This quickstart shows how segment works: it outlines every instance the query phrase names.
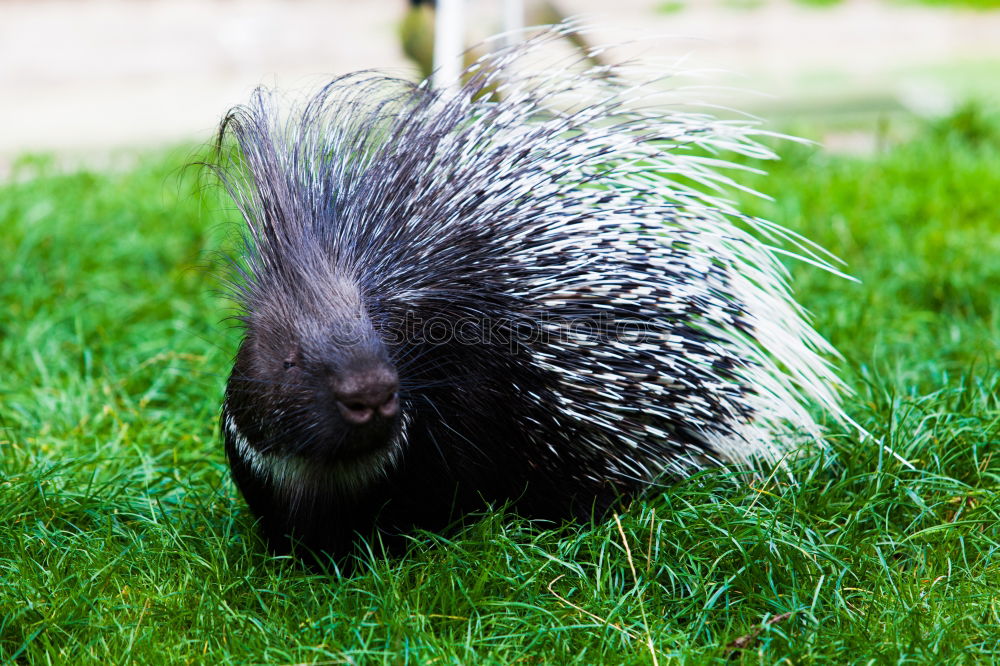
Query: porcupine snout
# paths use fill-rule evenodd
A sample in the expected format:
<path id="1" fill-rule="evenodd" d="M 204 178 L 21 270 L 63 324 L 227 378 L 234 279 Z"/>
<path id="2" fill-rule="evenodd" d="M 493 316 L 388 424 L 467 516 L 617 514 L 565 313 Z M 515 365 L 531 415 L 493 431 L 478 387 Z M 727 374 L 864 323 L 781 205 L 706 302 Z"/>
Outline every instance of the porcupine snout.
<path id="1" fill-rule="evenodd" d="M 317 409 L 326 415 L 319 417 L 330 425 L 327 453 L 344 462 L 391 448 L 401 421 L 400 378 L 389 352 L 366 316 L 344 316 L 328 330 L 328 337 L 323 342 L 315 341 L 314 356 L 320 369 L 317 378 L 319 382 L 315 394 Z"/>
<path id="2" fill-rule="evenodd" d="M 368 367 L 347 371 L 334 378 L 332 382 L 332 390 L 336 407 L 345 422 L 355 426 L 362 426 L 366 424 L 395 417 L 399 410 L 398 390 L 399 386 L 398 375 L 394 369 L 385 364 L 376 364 Z"/>

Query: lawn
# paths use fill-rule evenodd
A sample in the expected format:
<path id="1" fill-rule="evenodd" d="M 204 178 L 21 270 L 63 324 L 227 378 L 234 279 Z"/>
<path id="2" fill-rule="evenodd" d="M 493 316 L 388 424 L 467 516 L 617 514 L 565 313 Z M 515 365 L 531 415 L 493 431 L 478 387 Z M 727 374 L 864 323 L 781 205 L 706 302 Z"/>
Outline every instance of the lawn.
<path id="1" fill-rule="evenodd" d="M 206 175 L 182 166 L 195 157 L 185 150 L 149 155 L 127 170 L 65 172 L 46 159 L 24 159 L 0 191 L 0 587 L 0 662 L 21 663 L 724 663 L 731 658 L 746 663 L 963 663 L 1000 657 L 1000 124 L 972 107 L 945 121 L 921 125 L 911 137 L 866 157 L 836 156 L 815 147 L 778 144 L 783 160 L 745 181 L 774 195 L 774 202 L 745 198 L 744 206 L 815 239 L 845 260 L 856 284 L 799 263 L 790 263 L 799 300 L 814 314 L 816 325 L 842 352 L 841 372 L 854 393 L 846 399 L 848 413 L 897 454 L 833 426 L 827 448 L 792 462 L 793 484 L 783 473 L 756 484 L 734 472 L 711 471 L 632 504 L 618 519 L 555 530 L 494 513 L 447 537 L 421 533 L 404 559 L 378 557 L 350 579 L 318 573 L 266 554 L 229 479 L 216 426 L 222 387 L 238 337 L 213 275 L 218 250 L 231 242 L 234 216 Z"/>

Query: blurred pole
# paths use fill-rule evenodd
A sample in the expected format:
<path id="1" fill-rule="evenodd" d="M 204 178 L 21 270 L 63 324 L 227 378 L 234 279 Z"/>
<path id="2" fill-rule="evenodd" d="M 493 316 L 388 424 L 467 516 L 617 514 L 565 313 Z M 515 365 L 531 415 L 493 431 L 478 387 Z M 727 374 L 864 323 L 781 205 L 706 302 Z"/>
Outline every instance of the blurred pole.
<path id="1" fill-rule="evenodd" d="M 503 28 L 504 32 L 503 43 L 503 47 L 509 47 L 515 45 L 520 42 L 523 34 L 525 9 L 523 0 L 503 0 Z"/>
<path id="2" fill-rule="evenodd" d="M 436 6 L 434 50 L 434 71 L 432 81 L 434 88 L 457 88 L 460 84 L 460 78 L 463 67 L 462 56 L 464 49 L 464 0 L 437 0 Z"/>

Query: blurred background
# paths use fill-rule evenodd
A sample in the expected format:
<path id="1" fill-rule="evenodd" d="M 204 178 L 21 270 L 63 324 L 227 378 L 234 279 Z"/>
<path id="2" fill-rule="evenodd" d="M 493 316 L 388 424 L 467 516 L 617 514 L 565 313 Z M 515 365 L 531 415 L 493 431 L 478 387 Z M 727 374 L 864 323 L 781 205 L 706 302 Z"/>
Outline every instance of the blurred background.
<path id="1" fill-rule="evenodd" d="M 67 160 L 100 161 L 123 149 L 206 140 L 226 108 L 244 100 L 257 84 L 276 85 L 289 90 L 307 89 L 332 75 L 363 68 L 378 68 L 416 79 L 418 67 L 404 55 L 400 31 L 409 4 L 401 0 L 0 0 L 0 178 L 17 156 L 29 152 L 53 152 Z M 946 115 L 971 99 L 992 106 L 1000 96 L 1000 17 L 998 0 L 558 0 L 559 11 L 593 25 L 592 43 L 656 36 L 641 45 L 647 54 L 687 58 L 692 67 L 720 70 L 707 82 L 731 87 L 722 101 L 786 125 L 819 117 L 823 140 L 831 150 L 863 153 L 874 150 L 889 121 Z M 501 28 L 501 0 L 468 0 L 469 43 Z M 533 2 L 525 0 L 530 22 Z"/>

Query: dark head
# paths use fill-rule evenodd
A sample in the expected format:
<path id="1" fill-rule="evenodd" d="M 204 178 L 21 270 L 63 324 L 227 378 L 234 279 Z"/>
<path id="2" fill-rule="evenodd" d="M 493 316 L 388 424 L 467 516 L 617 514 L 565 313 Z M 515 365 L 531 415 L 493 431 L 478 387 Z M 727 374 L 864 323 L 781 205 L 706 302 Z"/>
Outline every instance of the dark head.
<path id="1" fill-rule="evenodd" d="M 232 430 L 243 437 L 243 443 L 261 463 L 282 466 L 294 465 L 312 475 L 336 476 L 349 481 L 352 486 L 385 472 L 399 453 L 402 415 L 397 370 L 388 348 L 375 329 L 362 288 L 350 275 L 327 260 L 322 268 L 309 260 L 277 269 L 253 281 L 244 292 L 246 336 L 239 349 L 227 388 L 224 418 L 232 420 Z M 301 251 L 293 255 L 306 259 Z"/>

